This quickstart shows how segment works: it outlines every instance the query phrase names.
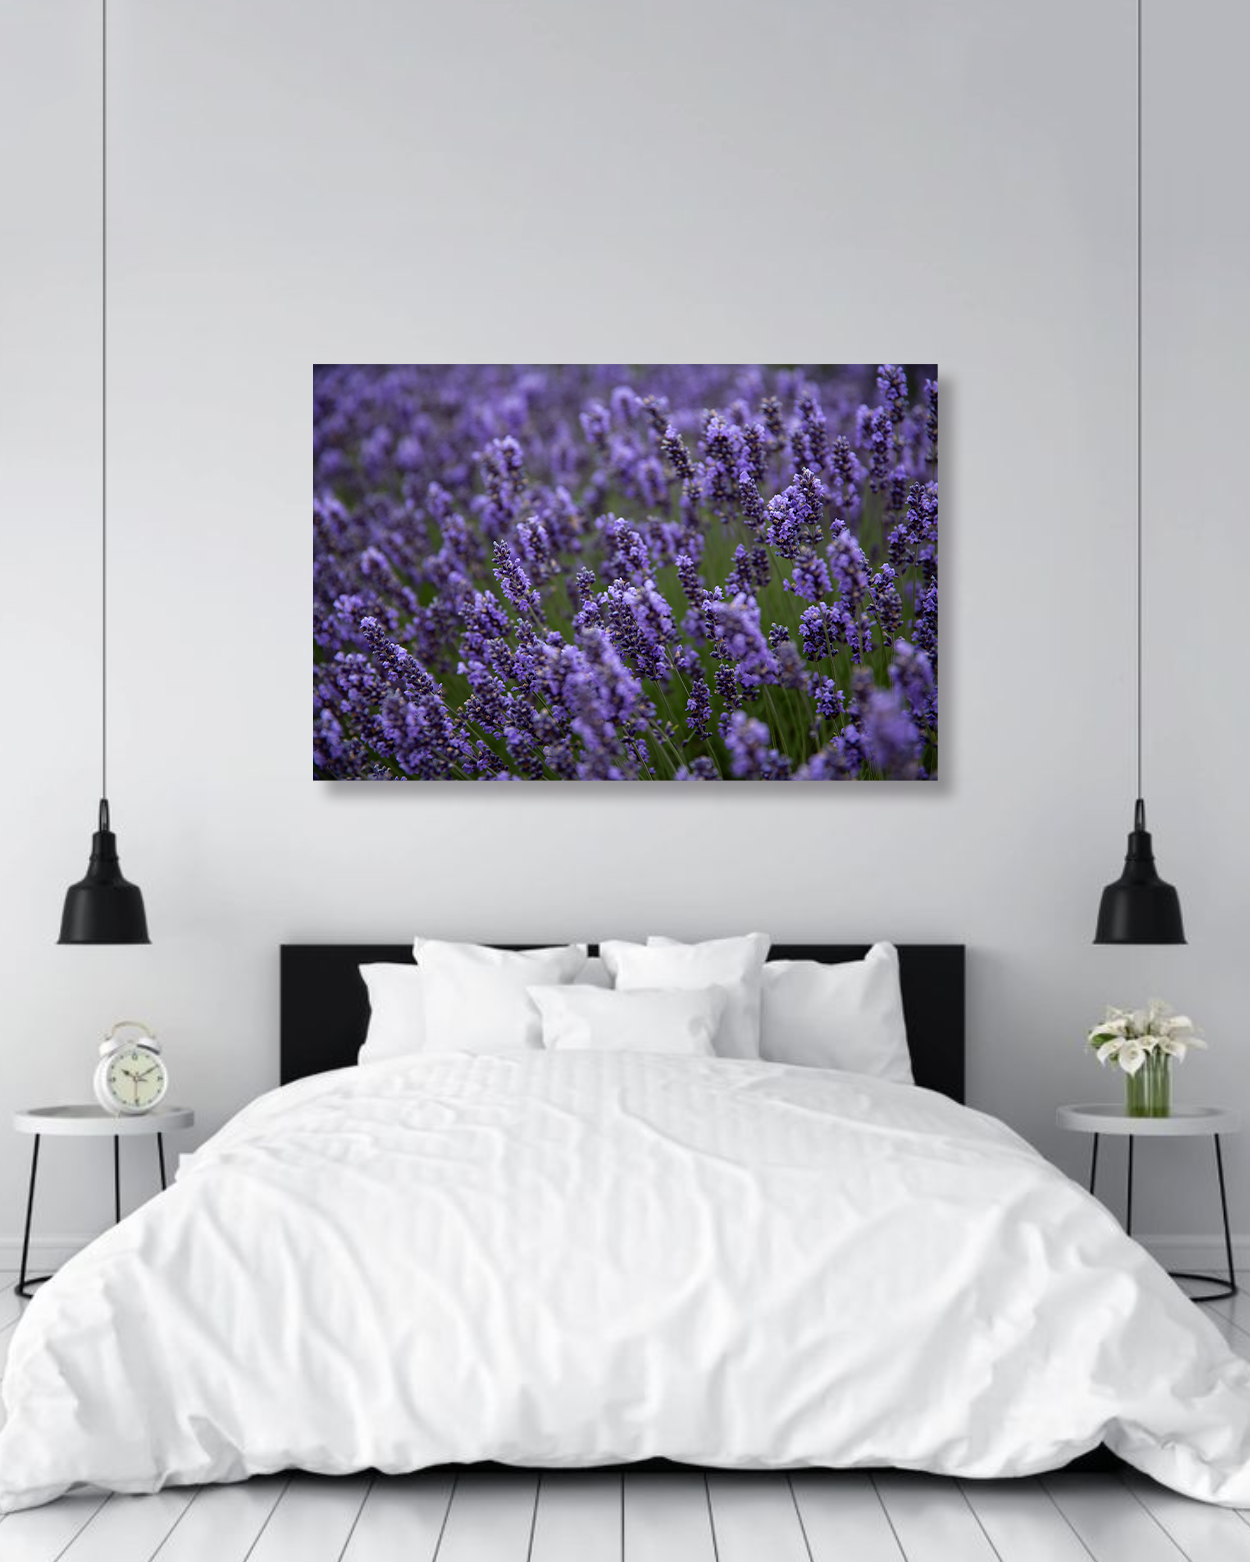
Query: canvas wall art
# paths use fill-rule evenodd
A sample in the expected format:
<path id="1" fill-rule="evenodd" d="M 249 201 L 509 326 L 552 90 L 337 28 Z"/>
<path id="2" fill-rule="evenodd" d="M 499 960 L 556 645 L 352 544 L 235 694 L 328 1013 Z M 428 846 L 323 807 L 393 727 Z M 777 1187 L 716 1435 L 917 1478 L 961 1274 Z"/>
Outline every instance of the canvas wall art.
<path id="1" fill-rule="evenodd" d="M 924 781 L 938 775 L 938 383 L 935 365 L 324 365 L 314 369 L 314 775 L 321 779 L 428 781 Z"/>

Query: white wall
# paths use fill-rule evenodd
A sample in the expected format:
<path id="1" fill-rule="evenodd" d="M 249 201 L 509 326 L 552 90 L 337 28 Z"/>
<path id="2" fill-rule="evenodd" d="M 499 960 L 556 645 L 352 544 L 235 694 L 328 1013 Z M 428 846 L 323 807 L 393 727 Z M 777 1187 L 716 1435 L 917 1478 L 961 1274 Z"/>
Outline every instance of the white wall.
<path id="1" fill-rule="evenodd" d="M 111 464 L 114 649 L 112 801 L 126 872 L 144 887 L 155 941 L 150 950 L 56 948 L 63 888 L 84 869 L 97 795 L 98 257 L 98 7 L 85 0 L 17 0 L 0 11 L 0 481 L 3 762 L 0 766 L 0 1108 L 84 1096 L 100 1032 L 121 1014 L 148 1017 L 165 1038 L 178 1087 L 208 1130 L 277 1077 L 277 946 L 283 940 L 405 937 L 417 928 L 486 939 L 717 933 L 759 925 L 786 939 L 966 940 L 970 951 L 970 1095 L 1076 1171 L 1086 1151 L 1052 1129 L 1054 1105 L 1115 1089 L 1081 1052 L 1081 1031 L 1107 1001 L 1163 993 L 1204 1021 L 1216 1048 L 1183 1070 L 1181 1096 L 1250 1105 L 1244 1000 L 1249 743 L 1239 624 L 1250 557 L 1236 458 L 1244 439 L 1250 330 L 1242 63 L 1250 52 L 1250 10 L 1230 0 L 1147 3 L 1148 800 L 1163 872 L 1180 885 L 1192 943 L 1185 949 L 1108 951 L 1089 944 L 1099 888 L 1118 872 L 1131 810 L 1133 0 L 1004 6 L 997 0 L 772 0 L 405 4 L 398 0 L 115 0 L 111 10 Z M 309 389 L 314 360 L 938 360 L 943 378 L 943 771 L 936 786 L 662 788 L 315 785 L 309 778 Z M 1154 1234 L 1215 1231 L 1207 1145 L 1194 1142 L 1140 1158 L 1139 1222 Z M 50 1144 L 37 1219 L 43 1236 L 89 1232 L 110 1213 L 105 1148 Z M 0 1128 L 0 1240 L 20 1232 L 28 1144 Z M 1230 1154 L 1236 1229 L 1250 1234 L 1250 1154 Z M 146 1152 L 132 1146 L 130 1195 L 150 1185 Z"/>

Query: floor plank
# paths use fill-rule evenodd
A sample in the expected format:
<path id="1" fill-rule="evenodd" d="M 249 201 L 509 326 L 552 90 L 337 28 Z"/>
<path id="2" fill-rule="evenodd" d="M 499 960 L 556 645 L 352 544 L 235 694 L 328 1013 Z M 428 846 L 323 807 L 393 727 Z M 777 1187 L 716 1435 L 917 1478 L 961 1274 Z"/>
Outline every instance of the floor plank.
<path id="1" fill-rule="evenodd" d="M 417 1562 L 434 1562 L 452 1501 L 455 1477 L 443 1471 L 406 1476 L 377 1478 L 369 1492 L 343 1556 L 342 1562 Z M 524 1553 L 518 1553 L 518 1562 L 522 1562 Z"/>
<path id="2" fill-rule="evenodd" d="M 792 1487 L 813 1562 L 900 1562 L 903 1554 L 872 1480 L 864 1473 L 803 1470 L 791 1475 Z"/>
<path id="3" fill-rule="evenodd" d="M 497 1472 L 467 1471 L 457 1481 L 438 1554 L 438 1562 L 525 1562 L 533 1529 L 538 1483 L 537 1473 L 517 1471 Z"/>
<path id="4" fill-rule="evenodd" d="M 1172 1562 L 1184 1555 L 1116 1476 L 1060 1475 L 1042 1477 L 1042 1482 L 1097 1562 Z"/>
<path id="5" fill-rule="evenodd" d="M 195 1488 L 181 1487 L 142 1496 L 114 1495 L 62 1554 L 66 1562 L 118 1562 L 123 1559 L 147 1562 L 181 1519 L 195 1495 Z"/>
<path id="6" fill-rule="evenodd" d="M 108 1500 L 104 1492 L 64 1497 L 51 1504 L 7 1515 L 0 1525 L 0 1562 L 55 1562 L 94 1519 Z"/>
<path id="7" fill-rule="evenodd" d="M 765 1555 L 772 1562 L 810 1562 L 806 1540 L 788 1480 L 783 1473 L 710 1471 L 707 1478 L 717 1562 L 756 1562 Z"/>
<path id="8" fill-rule="evenodd" d="M 248 1555 L 272 1514 L 287 1485 L 288 1476 L 256 1478 L 245 1482 L 200 1488 L 182 1517 L 155 1554 L 158 1562 L 240 1562 Z"/>
<path id="9" fill-rule="evenodd" d="M 1250 1341 L 1250 1296 L 1243 1287 L 1234 1297 L 1217 1300 L 1203 1305 L 1204 1311 L 1224 1320 Z"/>
<path id="10" fill-rule="evenodd" d="M 1203 1309 L 1210 1321 L 1220 1333 L 1234 1353 L 1244 1358 L 1250 1358 L 1250 1334 L 1241 1329 L 1224 1314 L 1216 1310 L 1216 1304 L 1207 1304 Z"/>
<path id="11" fill-rule="evenodd" d="M 997 1562 L 995 1553 L 970 1505 L 955 1482 L 935 1477 L 886 1471 L 873 1476 L 880 1498 L 908 1562 Z"/>
<path id="12" fill-rule="evenodd" d="M 626 1472 L 624 1478 L 624 1562 L 716 1562 L 705 1477 L 697 1471 L 649 1472 Z"/>
<path id="13" fill-rule="evenodd" d="M 288 1483 L 250 1554 L 249 1562 L 339 1562 L 368 1491 L 369 1477 L 361 1475 L 332 1478 L 297 1474 Z"/>
<path id="14" fill-rule="evenodd" d="M 1089 1551 L 1042 1485 L 1034 1479 L 961 1481 L 959 1485 L 996 1552 L 1007 1562 L 1089 1562 Z"/>
<path id="15" fill-rule="evenodd" d="M 563 1471 L 544 1472 L 540 1480 L 530 1562 L 621 1562 L 623 1479 L 619 1473 Z"/>
<path id="16" fill-rule="evenodd" d="M 1250 1530 L 1235 1511 L 1187 1499 L 1135 1473 L 1125 1478 L 1125 1484 L 1132 1495 L 1138 1499 L 1186 1556 L 1204 1562 L 1250 1562 Z"/>

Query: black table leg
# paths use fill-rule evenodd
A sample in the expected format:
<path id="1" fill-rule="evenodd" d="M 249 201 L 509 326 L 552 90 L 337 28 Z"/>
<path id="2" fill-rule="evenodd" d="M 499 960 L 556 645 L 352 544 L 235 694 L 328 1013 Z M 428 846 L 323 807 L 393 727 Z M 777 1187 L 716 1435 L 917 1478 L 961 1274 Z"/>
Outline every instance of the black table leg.
<path id="1" fill-rule="evenodd" d="M 1089 1185 L 1089 1191 L 1092 1196 L 1095 1191 L 1099 1145 L 1099 1135 L 1094 1133 L 1091 1157 Z"/>
<path id="2" fill-rule="evenodd" d="M 1237 1291 L 1236 1277 L 1231 1237 L 1225 1177 L 1222 1156 L 1221 1140 L 1219 1134 L 1214 1134 L 1214 1139 L 1226 1256 L 1227 1264 L 1229 1294 L 1234 1295 Z"/>
<path id="3" fill-rule="evenodd" d="M 1168 1271 L 1174 1279 L 1191 1281 L 1212 1288 L 1200 1293 L 1186 1292 L 1192 1302 L 1203 1303 L 1230 1298 L 1238 1293 L 1230 1230 L 1226 1186 L 1223 1164 L 1220 1135 L 1213 1134 L 1215 1151 L 1227 1269 L 1227 1278 L 1223 1279 L 1209 1275 L 1180 1271 Z"/>
<path id="4" fill-rule="evenodd" d="M 1132 1227 L 1133 1192 L 1134 1160 L 1134 1137 L 1130 1134 L 1128 1138 L 1127 1181 L 1126 1213 L 1125 1228 L 1126 1234 L 1131 1235 Z"/>
<path id="5" fill-rule="evenodd" d="M 28 1257 L 40 1144 L 40 1135 L 34 1137 L 19 1279 L 14 1288 L 15 1294 L 25 1299 L 31 1299 L 31 1287 L 44 1283 L 50 1276 L 28 1276 Z"/>
<path id="6" fill-rule="evenodd" d="M 159 1133 L 156 1136 L 157 1142 L 161 1188 L 163 1192 L 167 1188 L 165 1162 L 163 1144 L 163 1135 Z"/>
<path id="7" fill-rule="evenodd" d="M 120 1143 L 120 1135 L 114 1134 L 113 1140 L 114 1185 L 115 1197 L 115 1224 L 120 1222 L 121 1216 L 120 1189 L 119 1151 Z"/>

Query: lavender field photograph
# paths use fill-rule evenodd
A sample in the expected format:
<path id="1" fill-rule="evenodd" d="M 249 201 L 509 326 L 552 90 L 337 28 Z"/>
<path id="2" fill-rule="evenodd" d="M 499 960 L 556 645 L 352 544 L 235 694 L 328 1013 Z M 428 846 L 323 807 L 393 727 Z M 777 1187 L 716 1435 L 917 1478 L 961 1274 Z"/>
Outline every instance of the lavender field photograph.
<path id="1" fill-rule="evenodd" d="M 938 385 L 935 365 L 844 366 L 608 365 L 327 365 L 314 368 L 314 777 L 332 780 L 898 781 L 938 776 Z"/>

